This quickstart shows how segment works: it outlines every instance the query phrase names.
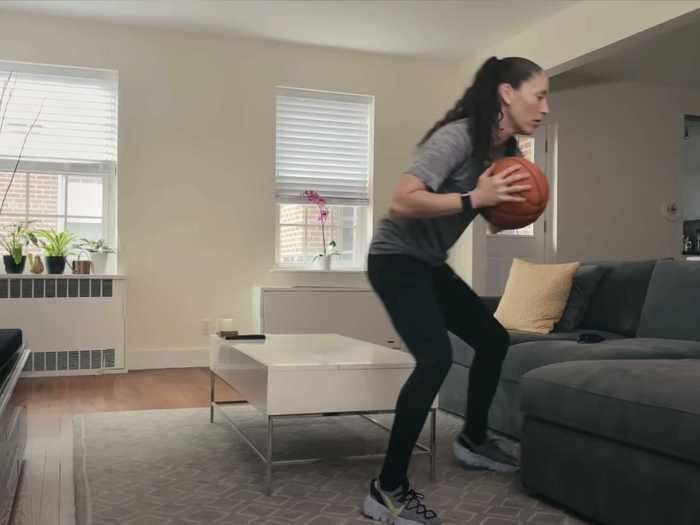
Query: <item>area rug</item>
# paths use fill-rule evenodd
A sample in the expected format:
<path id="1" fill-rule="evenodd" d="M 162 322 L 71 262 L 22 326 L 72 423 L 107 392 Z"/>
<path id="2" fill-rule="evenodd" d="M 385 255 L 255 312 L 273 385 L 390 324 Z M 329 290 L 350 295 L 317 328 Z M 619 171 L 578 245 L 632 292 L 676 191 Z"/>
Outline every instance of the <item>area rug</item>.
<path id="1" fill-rule="evenodd" d="M 363 419 L 356 416 L 291 419 L 276 423 L 273 448 L 276 460 L 309 457 L 330 457 L 327 461 L 312 464 L 282 466 L 274 468 L 272 496 L 265 496 L 265 465 L 227 424 L 220 414 L 214 424 L 209 424 L 209 409 L 188 409 L 100 413 L 78 416 L 74 420 L 74 444 L 77 525 L 138 525 L 249 524 L 272 525 L 356 525 L 374 523 L 360 515 L 360 504 L 367 492 L 369 479 L 381 468 L 381 460 L 336 460 L 332 456 L 380 453 L 385 450 L 388 434 Z M 463 469 L 452 457 L 451 442 L 461 425 L 460 419 L 441 412 L 438 416 L 438 481 L 430 483 L 428 456 L 414 457 L 409 476 L 417 489 L 426 495 L 426 501 L 439 512 L 445 523 L 479 525 L 582 525 L 586 522 L 546 503 L 530 497 L 520 485 L 518 475 Z M 225 407 L 260 448 L 264 449 L 266 433 L 264 422 L 248 405 Z M 390 416 L 384 416 L 384 423 L 391 424 Z M 517 444 L 510 443 L 512 450 L 517 453 Z"/>

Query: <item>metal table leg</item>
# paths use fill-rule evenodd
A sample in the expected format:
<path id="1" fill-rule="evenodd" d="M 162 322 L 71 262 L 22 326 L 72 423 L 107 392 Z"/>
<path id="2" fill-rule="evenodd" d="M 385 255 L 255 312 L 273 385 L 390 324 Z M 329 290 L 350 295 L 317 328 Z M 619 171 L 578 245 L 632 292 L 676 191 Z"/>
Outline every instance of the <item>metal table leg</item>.
<path id="1" fill-rule="evenodd" d="M 273 435 L 273 417 L 269 416 L 268 415 L 267 438 L 266 478 L 267 495 L 270 496 L 271 494 L 273 455 L 272 449 Z"/>
<path id="2" fill-rule="evenodd" d="M 210 383 L 210 423 L 214 423 L 215 396 L 215 391 L 216 377 L 213 371 L 210 369 L 209 373 Z"/>
<path id="3" fill-rule="evenodd" d="M 437 460 L 436 453 L 437 449 L 436 444 L 436 417 L 437 412 L 435 408 L 431 409 L 430 438 L 430 477 L 431 481 L 436 482 L 436 466 Z"/>
<path id="4" fill-rule="evenodd" d="M 390 433 L 391 429 L 371 416 L 383 414 L 394 414 L 394 410 L 364 411 L 333 413 L 293 414 L 273 416 L 267 416 L 267 446 L 265 451 L 259 449 L 239 427 L 231 416 L 222 410 L 221 415 L 232 428 L 265 464 L 266 468 L 266 485 L 265 490 L 268 497 L 272 492 L 272 472 L 273 466 L 313 463 L 326 460 L 326 458 L 311 458 L 273 461 L 273 444 L 274 420 L 288 418 L 310 418 L 332 416 L 359 416 Z M 432 481 L 436 481 L 436 474 L 437 448 L 436 444 L 437 434 L 436 423 L 437 409 L 430 409 L 430 445 L 427 446 L 419 442 L 415 443 L 417 450 L 412 453 L 416 455 L 430 455 L 430 476 Z M 215 392 L 216 375 L 210 368 L 210 423 L 214 422 L 214 409 L 222 409 L 222 405 L 236 405 L 247 404 L 247 401 L 216 401 Z M 350 456 L 341 456 L 337 459 L 358 459 L 385 458 L 385 453 Z"/>

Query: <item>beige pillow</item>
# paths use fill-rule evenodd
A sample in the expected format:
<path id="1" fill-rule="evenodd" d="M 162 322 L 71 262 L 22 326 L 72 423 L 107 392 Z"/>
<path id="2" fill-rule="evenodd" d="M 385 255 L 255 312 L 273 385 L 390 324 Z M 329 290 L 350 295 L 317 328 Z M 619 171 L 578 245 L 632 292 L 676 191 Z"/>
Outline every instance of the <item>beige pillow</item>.
<path id="1" fill-rule="evenodd" d="M 496 319 L 507 329 L 520 330 L 545 334 L 550 332 L 563 313 L 571 290 L 574 274 L 579 266 L 578 262 L 558 264 L 538 264 L 514 258 L 504 292 L 495 314 Z"/>

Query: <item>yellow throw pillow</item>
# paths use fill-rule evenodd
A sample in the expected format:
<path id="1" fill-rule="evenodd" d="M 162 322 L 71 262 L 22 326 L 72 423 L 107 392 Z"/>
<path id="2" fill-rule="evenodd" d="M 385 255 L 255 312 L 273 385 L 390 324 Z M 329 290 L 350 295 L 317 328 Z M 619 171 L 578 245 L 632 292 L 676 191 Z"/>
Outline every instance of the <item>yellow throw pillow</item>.
<path id="1" fill-rule="evenodd" d="M 558 264 L 538 264 L 515 258 L 512 264 L 503 295 L 495 313 L 496 319 L 507 329 L 519 330 L 546 334 L 550 332 L 563 313 L 571 290 L 574 274 L 579 266 L 578 262 Z"/>

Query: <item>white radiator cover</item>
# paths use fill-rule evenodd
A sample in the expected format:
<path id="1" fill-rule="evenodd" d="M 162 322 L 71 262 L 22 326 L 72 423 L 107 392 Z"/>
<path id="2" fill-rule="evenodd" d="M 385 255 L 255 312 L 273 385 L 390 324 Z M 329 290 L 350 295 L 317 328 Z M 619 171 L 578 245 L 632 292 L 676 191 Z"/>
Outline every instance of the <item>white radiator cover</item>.
<path id="1" fill-rule="evenodd" d="M 123 276 L 111 275 L 0 275 L 0 316 L 2 328 L 18 328 L 22 330 L 25 347 L 33 351 L 24 369 L 24 376 L 76 375 L 123 371 L 125 367 L 126 317 L 126 281 Z"/>
<path id="2" fill-rule="evenodd" d="M 381 302 L 373 290 L 364 288 L 316 287 L 255 287 L 253 294 L 254 307 L 253 318 L 256 322 L 256 332 L 269 334 L 334 333 L 398 349 L 403 346 Z"/>

